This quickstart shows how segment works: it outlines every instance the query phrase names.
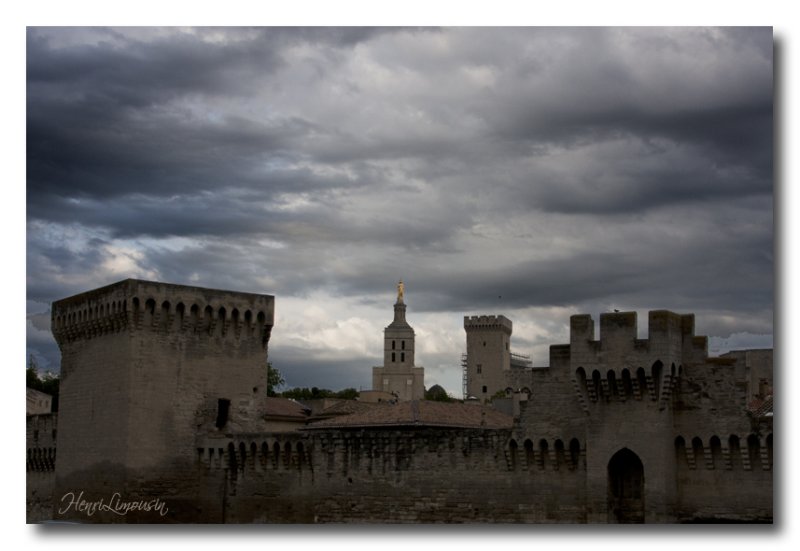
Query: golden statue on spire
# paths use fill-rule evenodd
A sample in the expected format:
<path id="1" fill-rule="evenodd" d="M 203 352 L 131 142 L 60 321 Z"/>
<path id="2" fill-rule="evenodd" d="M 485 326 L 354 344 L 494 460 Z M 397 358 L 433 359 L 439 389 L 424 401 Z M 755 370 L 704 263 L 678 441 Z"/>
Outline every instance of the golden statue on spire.
<path id="1" fill-rule="evenodd" d="M 403 280 L 400 280 L 397 285 L 398 299 L 398 303 L 402 303 L 403 302 L 404 294 L 404 285 L 402 281 Z"/>

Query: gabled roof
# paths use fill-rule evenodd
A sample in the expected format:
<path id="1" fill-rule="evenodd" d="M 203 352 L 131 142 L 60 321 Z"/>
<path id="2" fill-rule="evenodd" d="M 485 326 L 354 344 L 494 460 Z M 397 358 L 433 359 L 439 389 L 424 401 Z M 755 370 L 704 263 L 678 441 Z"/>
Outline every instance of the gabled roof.
<path id="1" fill-rule="evenodd" d="M 512 428 L 513 417 L 495 410 L 487 406 L 427 401 L 422 401 L 400 402 L 396 404 L 382 404 L 377 407 L 348 415 L 321 420 L 308 425 L 305 429 L 401 427 L 410 427 L 484 428 L 489 429 Z"/>
<path id="2" fill-rule="evenodd" d="M 342 400 L 325 409 L 321 412 L 320 417 L 329 417 L 353 414 L 372 410 L 376 407 L 381 407 L 388 404 L 384 403 L 377 403 L 362 402 L 355 400 Z"/>
<path id="3" fill-rule="evenodd" d="M 276 418 L 296 420 L 304 420 L 308 418 L 309 414 L 308 408 L 292 399 L 276 397 L 267 397 L 264 413 L 264 418 Z"/>

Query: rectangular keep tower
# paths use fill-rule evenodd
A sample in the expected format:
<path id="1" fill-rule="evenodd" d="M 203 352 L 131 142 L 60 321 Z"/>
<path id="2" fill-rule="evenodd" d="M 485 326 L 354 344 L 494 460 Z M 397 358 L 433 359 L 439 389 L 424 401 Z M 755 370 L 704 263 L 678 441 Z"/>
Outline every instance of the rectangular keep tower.
<path id="1" fill-rule="evenodd" d="M 488 402 L 493 394 L 508 387 L 508 376 L 511 366 L 510 338 L 512 333 L 512 322 L 504 316 L 500 315 L 464 316 L 464 327 L 467 337 L 467 394 L 478 399 L 482 402 Z"/>
<path id="2" fill-rule="evenodd" d="M 274 319 L 274 297 L 129 279 L 55 302 L 52 307 L 52 330 L 62 354 L 56 495 L 84 491 L 84 499 L 108 498 L 111 492 L 127 492 L 125 497 L 150 493 L 169 494 L 174 490 L 163 481 L 176 481 L 191 477 L 196 455 L 197 432 L 255 431 L 262 428 L 261 414 L 265 406 L 267 346 Z M 175 510 L 183 497 L 189 504 L 192 500 L 192 484 L 175 485 L 183 495 L 170 495 Z"/>

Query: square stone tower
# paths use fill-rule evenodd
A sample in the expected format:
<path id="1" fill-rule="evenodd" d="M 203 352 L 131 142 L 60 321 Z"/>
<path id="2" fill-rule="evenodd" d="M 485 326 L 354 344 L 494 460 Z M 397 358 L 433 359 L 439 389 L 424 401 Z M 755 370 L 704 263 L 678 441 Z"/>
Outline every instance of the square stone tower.
<path id="1" fill-rule="evenodd" d="M 198 432 L 256 431 L 262 429 L 266 390 L 267 346 L 274 318 L 273 296 L 216 290 L 130 279 L 55 302 L 52 307 L 52 330 L 62 354 L 56 497 L 72 492 L 84 492 L 84 499 L 108 498 L 116 491 L 131 499 L 135 496 L 168 498 L 175 512 L 199 506 L 194 496 L 198 478 L 194 474 Z"/>
<path id="2" fill-rule="evenodd" d="M 512 321 L 501 315 L 464 316 L 464 327 L 467 338 L 466 388 L 468 396 L 472 396 L 486 403 L 494 394 L 501 390 L 505 390 L 509 383 L 509 375 L 511 367 L 510 339 L 512 332 Z"/>

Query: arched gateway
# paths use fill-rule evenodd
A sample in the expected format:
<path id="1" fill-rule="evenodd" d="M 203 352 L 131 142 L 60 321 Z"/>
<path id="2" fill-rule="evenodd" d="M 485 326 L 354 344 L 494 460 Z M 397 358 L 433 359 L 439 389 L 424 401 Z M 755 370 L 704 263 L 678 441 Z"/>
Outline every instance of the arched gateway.
<path id="1" fill-rule="evenodd" d="M 644 471 L 642 462 L 636 454 L 627 448 L 623 448 L 613 455 L 608 464 L 608 519 L 610 523 L 644 523 Z"/>

